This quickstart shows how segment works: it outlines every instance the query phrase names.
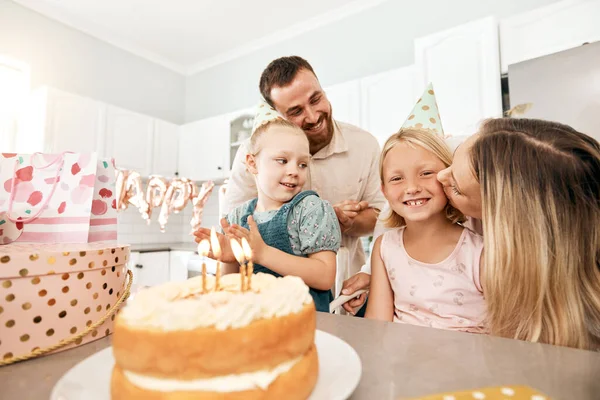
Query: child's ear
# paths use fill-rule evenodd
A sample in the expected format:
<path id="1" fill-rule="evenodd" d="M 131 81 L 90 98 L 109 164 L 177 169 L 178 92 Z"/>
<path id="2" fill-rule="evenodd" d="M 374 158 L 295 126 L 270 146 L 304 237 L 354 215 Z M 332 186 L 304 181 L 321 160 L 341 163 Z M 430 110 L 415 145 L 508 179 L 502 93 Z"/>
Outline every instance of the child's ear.
<path id="1" fill-rule="evenodd" d="M 257 169 L 255 156 L 252 154 L 247 154 L 246 157 L 246 165 L 249 172 L 254 175 L 258 174 L 258 170 Z"/>

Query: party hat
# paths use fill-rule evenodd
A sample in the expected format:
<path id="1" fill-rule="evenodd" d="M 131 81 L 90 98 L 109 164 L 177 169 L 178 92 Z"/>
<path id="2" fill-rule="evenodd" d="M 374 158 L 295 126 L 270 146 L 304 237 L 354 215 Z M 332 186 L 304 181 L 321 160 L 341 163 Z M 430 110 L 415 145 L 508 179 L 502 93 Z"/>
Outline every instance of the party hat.
<path id="1" fill-rule="evenodd" d="M 419 99 L 403 125 L 402 128 L 408 128 L 427 129 L 440 136 L 444 136 L 442 125 L 433 87 L 431 83 L 429 84 Z"/>
<path id="2" fill-rule="evenodd" d="M 269 122 L 280 119 L 283 120 L 283 116 L 265 101 L 261 100 L 257 107 L 252 130 L 252 134 L 261 126 L 266 124 Z"/>

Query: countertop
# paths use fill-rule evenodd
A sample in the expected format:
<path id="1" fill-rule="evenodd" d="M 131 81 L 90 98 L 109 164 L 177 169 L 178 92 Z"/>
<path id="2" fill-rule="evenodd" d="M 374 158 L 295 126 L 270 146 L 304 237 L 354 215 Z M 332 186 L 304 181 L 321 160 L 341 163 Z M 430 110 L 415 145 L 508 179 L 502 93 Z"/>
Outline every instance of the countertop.
<path id="1" fill-rule="evenodd" d="M 140 253 L 148 252 L 171 251 L 190 251 L 197 252 L 197 244 L 196 244 L 190 240 L 190 242 L 159 243 L 141 244 L 130 244 L 130 252 L 142 252 Z"/>
<path id="2" fill-rule="evenodd" d="M 363 369 L 361 380 L 351 399 L 402 399 L 449 391 L 474 389 L 479 387 L 524 384 L 532 387 L 555 399 L 597 399 L 600 392 L 600 353 L 592 352 L 473 334 L 453 332 L 393 323 L 386 323 L 345 316 L 317 313 L 317 328 L 337 336 L 349 343 L 357 352 L 361 358 Z M 0 398 L 5 399 L 48 399 L 54 385 L 64 373 L 83 359 L 110 345 L 110 336 L 72 350 L 0 368 Z"/>

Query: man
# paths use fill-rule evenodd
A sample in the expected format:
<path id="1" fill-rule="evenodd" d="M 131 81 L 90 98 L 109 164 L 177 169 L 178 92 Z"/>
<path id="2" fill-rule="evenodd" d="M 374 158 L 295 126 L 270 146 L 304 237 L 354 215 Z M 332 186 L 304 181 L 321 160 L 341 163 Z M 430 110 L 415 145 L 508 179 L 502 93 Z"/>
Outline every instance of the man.
<path id="1" fill-rule="evenodd" d="M 331 106 L 310 64 L 299 56 L 277 58 L 271 62 L 262 73 L 259 86 L 263 98 L 288 120 L 303 129 L 308 139 L 312 158 L 305 190 L 313 190 L 333 205 L 342 231 L 342 246 L 349 250 L 350 267 L 343 274 L 351 275 L 359 271 L 366 260 L 359 237 L 370 235 L 373 231 L 378 213 L 385 201 L 380 189 L 380 182 L 378 169 L 380 150 L 377 140 L 369 133 L 359 128 L 333 119 Z M 229 210 L 257 196 L 255 179 L 246 169 L 244 162 L 248 147 L 246 142 L 240 146 L 235 158 L 226 194 L 226 203 Z"/>

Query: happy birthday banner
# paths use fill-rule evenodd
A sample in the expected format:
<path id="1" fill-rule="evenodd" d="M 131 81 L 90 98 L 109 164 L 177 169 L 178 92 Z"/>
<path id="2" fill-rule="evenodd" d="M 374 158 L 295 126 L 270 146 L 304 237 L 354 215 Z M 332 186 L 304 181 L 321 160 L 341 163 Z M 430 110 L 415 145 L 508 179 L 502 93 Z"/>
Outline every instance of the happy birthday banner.
<path id="1" fill-rule="evenodd" d="M 140 174 L 136 171 L 116 169 L 116 210 L 121 211 L 127 209 L 130 204 L 138 209 L 143 219 L 150 225 L 152 214 L 155 208 L 160 208 L 158 218 L 159 227 L 161 232 L 165 232 L 169 216 L 172 212 L 176 214 L 183 210 L 191 200 L 193 208 L 193 215 L 190 223 L 193 233 L 200 227 L 204 207 L 214 187 L 214 183 L 210 181 L 204 182 L 199 190 L 197 185 L 192 180 L 185 178 L 175 178 L 170 181 L 161 176 L 155 175 L 150 176 L 144 192 Z"/>

